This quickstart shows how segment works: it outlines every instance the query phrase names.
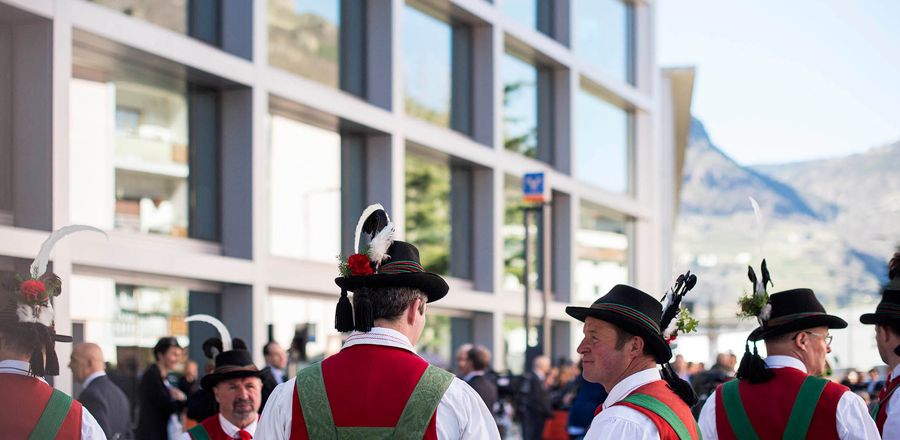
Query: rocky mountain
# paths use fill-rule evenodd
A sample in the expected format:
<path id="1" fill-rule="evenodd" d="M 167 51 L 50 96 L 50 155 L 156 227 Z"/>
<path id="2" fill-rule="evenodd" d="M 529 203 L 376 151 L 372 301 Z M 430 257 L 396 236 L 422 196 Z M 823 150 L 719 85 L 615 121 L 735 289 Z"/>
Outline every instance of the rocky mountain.
<path id="1" fill-rule="evenodd" d="M 674 249 L 679 268 L 690 267 L 697 271 L 703 286 L 695 299 L 701 308 L 712 307 L 714 315 L 726 321 L 733 321 L 736 298 L 750 290 L 746 265 L 752 265 L 758 270 L 760 260 L 766 257 L 775 285 L 774 291 L 797 287 L 811 287 L 829 304 L 841 306 L 872 301 L 885 279 L 887 258 L 900 242 L 900 143 L 841 158 L 761 167 L 748 167 L 738 164 L 713 144 L 702 123 L 693 120 L 684 168 L 680 216 L 678 221 Z M 756 198 L 761 208 L 760 222 L 754 214 L 749 197 Z"/>

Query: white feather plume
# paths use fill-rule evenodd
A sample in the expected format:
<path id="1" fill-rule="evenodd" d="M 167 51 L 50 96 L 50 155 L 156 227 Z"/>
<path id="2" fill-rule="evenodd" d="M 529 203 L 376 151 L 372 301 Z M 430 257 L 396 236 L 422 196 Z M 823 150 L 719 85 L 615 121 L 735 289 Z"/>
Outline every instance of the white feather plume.
<path id="1" fill-rule="evenodd" d="M 49 302 L 45 305 L 34 306 L 27 304 L 19 304 L 17 307 L 16 312 L 19 322 L 24 323 L 39 323 L 50 328 L 53 324 L 54 318 L 54 310 L 51 304 Z"/>
<path id="2" fill-rule="evenodd" d="M 665 291 L 664 297 L 663 314 L 668 309 L 674 299 L 674 295 L 673 290 L 670 288 Z"/>
<path id="3" fill-rule="evenodd" d="M 772 309 L 772 305 L 768 302 L 762 309 L 758 317 L 759 317 L 761 325 L 764 321 L 768 321 L 770 318 Z"/>
<path id="4" fill-rule="evenodd" d="M 222 341 L 223 351 L 228 351 L 232 350 L 232 338 L 226 326 L 218 319 L 209 315 L 203 314 L 195 314 L 197 315 L 192 315 L 185 318 L 185 322 L 205 322 L 215 327 L 219 333 Z"/>
<path id="5" fill-rule="evenodd" d="M 359 219 L 356 227 L 355 236 L 354 248 L 355 252 L 359 253 L 360 249 L 360 237 L 362 232 L 363 226 L 366 220 L 373 213 L 378 210 L 384 210 L 384 207 L 380 204 L 376 203 L 368 206 L 363 212 Z M 390 219 L 385 212 L 389 222 L 390 224 Z"/>
<path id="6" fill-rule="evenodd" d="M 84 225 L 69 225 L 52 232 L 42 245 L 38 253 L 30 268 L 32 278 L 38 278 L 45 274 L 51 251 L 55 244 L 64 237 L 75 232 L 88 231 L 98 232 L 106 236 L 105 232 L 95 227 Z"/>
<path id="7" fill-rule="evenodd" d="M 677 328 L 678 320 L 676 315 L 676 318 L 671 321 L 668 326 L 664 331 L 663 336 L 667 339 L 673 335 Z"/>
<path id="8" fill-rule="evenodd" d="M 370 260 L 374 262 L 377 268 L 385 259 L 390 257 L 387 253 L 387 251 L 393 242 L 394 226 L 392 222 L 388 221 L 387 225 L 370 241 L 368 255 Z"/>

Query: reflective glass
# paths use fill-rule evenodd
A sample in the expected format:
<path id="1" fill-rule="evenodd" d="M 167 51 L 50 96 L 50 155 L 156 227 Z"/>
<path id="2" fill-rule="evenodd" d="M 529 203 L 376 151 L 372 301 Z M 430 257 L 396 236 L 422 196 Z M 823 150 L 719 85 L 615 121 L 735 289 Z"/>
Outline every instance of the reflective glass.
<path id="1" fill-rule="evenodd" d="M 605 293 L 616 284 L 627 284 L 629 280 L 629 227 L 626 221 L 613 219 L 601 209 L 588 203 L 582 203 L 580 207 L 579 228 L 576 235 L 575 299 L 576 302 L 589 303 Z"/>
<path id="2" fill-rule="evenodd" d="M 339 134 L 273 113 L 270 120 L 269 137 L 269 249 L 273 255 L 333 262 L 340 251 L 341 167 L 340 163 L 341 139 Z"/>
<path id="3" fill-rule="evenodd" d="M 268 58 L 271 65 L 333 87 L 339 87 L 339 66 L 340 0 L 268 0 Z"/>
<path id="4" fill-rule="evenodd" d="M 502 5 L 502 10 L 504 14 L 509 16 L 529 28 L 535 29 L 537 25 L 537 0 L 503 0 Z"/>
<path id="5" fill-rule="evenodd" d="M 112 8 L 130 16 L 141 19 L 166 28 L 179 33 L 186 34 L 187 30 L 188 4 L 190 0 L 89 0 L 89 1 Z"/>
<path id="6" fill-rule="evenodd" d="M 630 161 L 631 139 L 631 113 L 607 101 L 600 96 L 582 88 L 576 98 L 575 125 L 575 136 L 573 160 L 573 173 L 575 177 L 609 191 L 619 193 L 626 193 L 630 191 L 631 166 Z"/>
<path id="7" fill-rule="evenodd" d="M 523 208 L 525 204 L 522 200 L 522 179 L 507 175 L 505 180 L 504 193 L 504 223 L 502 232 L 504 247 L 504 265 L 503 288 L 507 290 L 520 290 L 524 288 L 524 271 L 525 267 L 524 248 L 525 228 L 523 222 Z M 539 228 L 537 215 L 533 213 L 530 216 L 530 275 L 532 289 L 541 288 L 538 284 L 540 267 L 537 256 L 539 247 L 537 240 Z"/>
<path id="8" fill-rule="evenodd" d="M 451 335 L 451 317 L 432 312 L 428 312 L 425 327 L 416 346 L 417 353 L 430 363 L 442 368 L 449 369 L 454 367 L 453 359 Z"/>
<path id="9" fill-rule="evenodd" d="M 451 26 L 411 6 L 405 6 L 403 16 L 403 78 L 406 113 L 441 126 L 450 126 L 451 89 Z"/>
<path id="10" fill-rule="evenodd" d="M 505 149 L 518 152 L 530 157 L 535 157 L 537 152 L 537 131 L 538 127 L 537 106 L 537 69 L 532 65 L 508 53 L 504 55 L 501 70 L 504 92 L 503 102 L 504 138 Z"/>
<path id="11" fill-rule="evenodd" d="M 633 46 L 634 33 L 633 16 L 633 6 L 630 2 L 622 0 L 573 0 L 573 15 L 575 19 L 573 41 L 573 49 L 576 55 L 599 67 L 617 79 L 634 84 L 633 65 L 634 61 Z"/>
<path id="12" fill-rule="evenodd" d="M 334 313 L 335 301 L 297 294 L 279 293 L 270 293 L 266 318 L 272 330 L 272 339 L 277 342 L 286 350 L 293 347 L 289 361 L 289 375 L 296 374 L 296 370 L 312 362 L 318 361 L 339 351 L 342 344 L 342 337 L 334 328 Z"/>
<path id="13" fill-rule="evenodd" d="M 440 274 L 449 274 L 451 224 L 450 217 L 450 168 L 446 162 L 408 152 L 406 159 L 406 207 L 405 232 L 407 241 L 418 247 L 422 264 L 426 270 Z"/>

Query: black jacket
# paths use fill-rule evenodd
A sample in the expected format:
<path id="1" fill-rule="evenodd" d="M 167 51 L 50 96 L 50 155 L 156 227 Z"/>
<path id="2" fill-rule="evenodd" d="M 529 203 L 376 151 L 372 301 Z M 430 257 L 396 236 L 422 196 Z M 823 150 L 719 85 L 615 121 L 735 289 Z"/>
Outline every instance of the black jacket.
<path id="1" fill-rule="evenodd" d="M 168 440 L 167 428 L 170 416 L 180 410 L 181 403 L 172 399 L 169 391 L 163 382 L 159 369 L 156 364 L 151 364 L 142 375 L 139 388 L 139 417 L 136 439 L 141 440 Z"/>
<path id="2" fill-rule="evenodd" d="M 479 375 L 471 378 L 466 382 L 475 390 L 485 403 L 488 409 L 493 413 L 494 411 L 494 405 L 498 399 L 498 391 L 496 383 L 492 381 L 485 375 Z"/>
<path id="3" fill-rule="evenodd" d="M 270 395 L 279 382 L 274 378 L 272 370 L 270 366 L 266 366 L 262 371 L 261 379 L 262 381 L 262 388 L 259 412 L 261 414 Z M 282 383 L 285 378 L 283 377 Z"/>
<path id="4" fill-rule="evenodd" d="M 124 392 L 106 375 L 102 375 L 91 381 L 79 396 L 79 400 L 82 404 L 94 417 L 106 435 L 107 439 L 133 439 L 132 418 L 130 412 L 130 404 Z"/>

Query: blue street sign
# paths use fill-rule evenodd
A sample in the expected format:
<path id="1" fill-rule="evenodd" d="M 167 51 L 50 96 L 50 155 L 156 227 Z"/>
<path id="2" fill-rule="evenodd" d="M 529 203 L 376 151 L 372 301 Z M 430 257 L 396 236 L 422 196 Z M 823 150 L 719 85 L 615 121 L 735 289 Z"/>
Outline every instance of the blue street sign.
<path id="1" fill-rule="evenodd" d="M 535 173 L 528 173 L 524 174 L 522 181 L 523 200 L 527 202 L 543 203 L 547 201 L 546 193 L 545 176 L 544 172 L 537 172 Z"/>

